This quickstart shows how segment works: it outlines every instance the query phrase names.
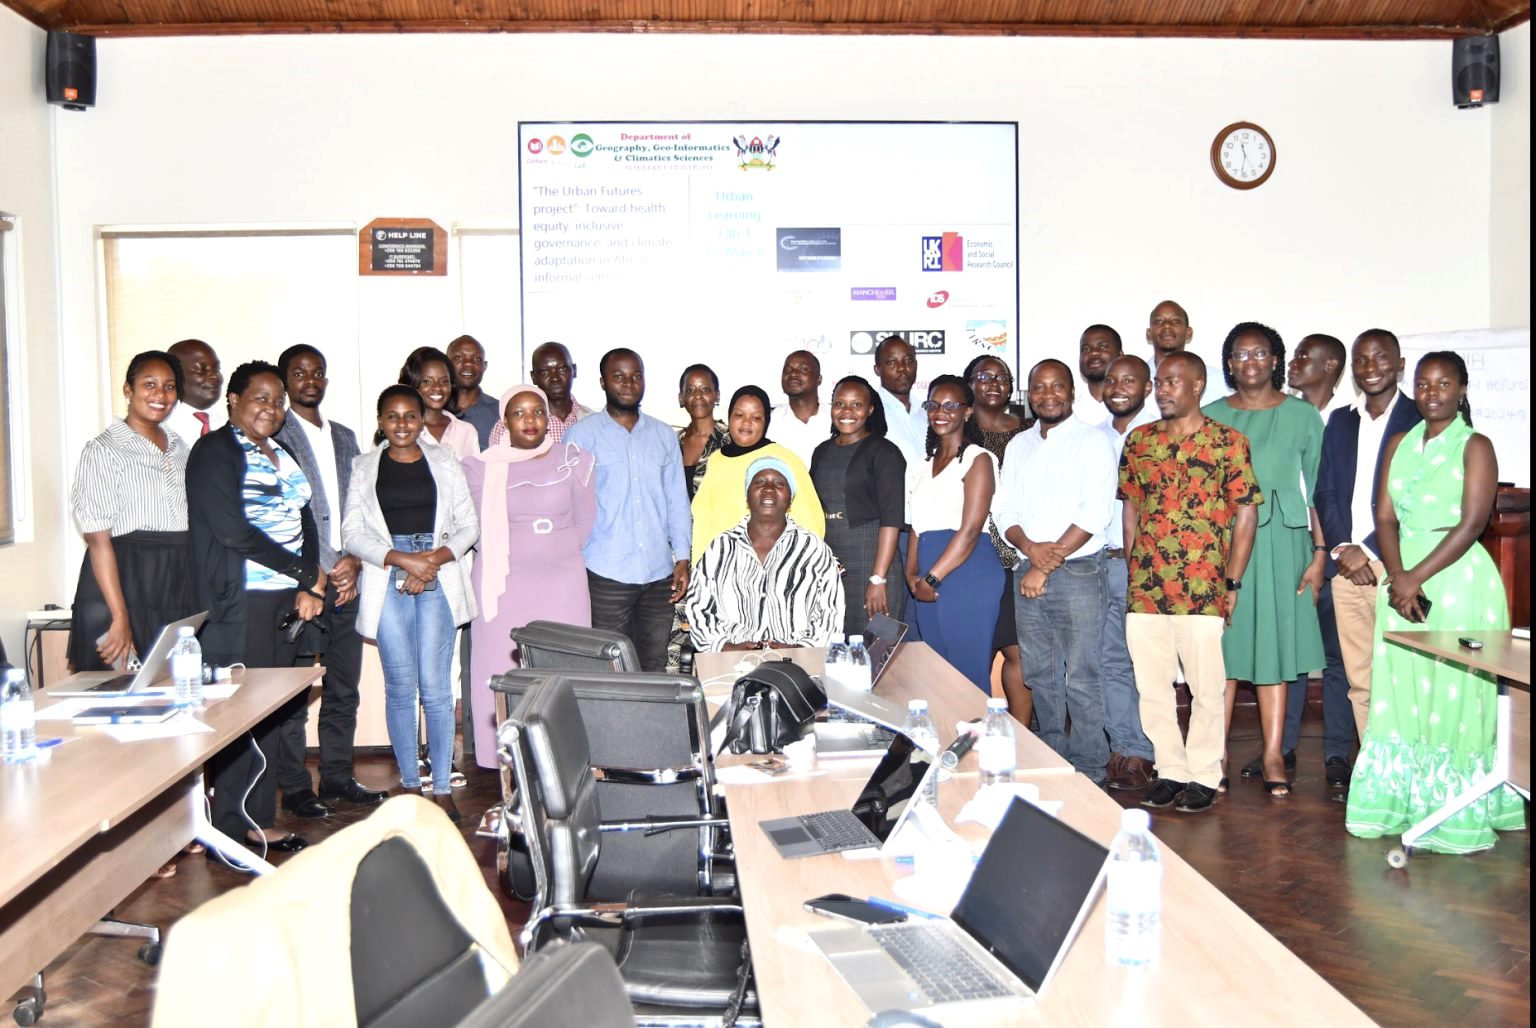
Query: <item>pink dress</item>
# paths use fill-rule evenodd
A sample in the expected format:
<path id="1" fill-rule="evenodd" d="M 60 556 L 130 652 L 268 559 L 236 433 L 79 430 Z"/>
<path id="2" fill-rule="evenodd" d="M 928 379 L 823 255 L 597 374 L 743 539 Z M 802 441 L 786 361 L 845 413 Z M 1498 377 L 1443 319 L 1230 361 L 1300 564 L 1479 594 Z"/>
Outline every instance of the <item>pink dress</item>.
<path id="1" fill-rule="evenodd" d="M 492 677 L 518 666 L 511 653 L 510 631 L 534 620 L 550 620 L 581 626 L 590 626 L 590 604 L 582 549 L 594 525 L 596 506 L 593 456 L 571 443 L 558 443 L 540 457 L 510 466 L 506 502 L 508 522 L 508 581 L 493 618 L 483 611 L 471 624 L 471 702 L 476 760 L 481 768 L 496 768 L 496 706 L 489 682 Z M 485 463 L 468 459 L 462 463 L 475 505 L 484 519 Z M 486 562 L 476 557 L 471 576 L 477 598 L 481 595 Z"/>

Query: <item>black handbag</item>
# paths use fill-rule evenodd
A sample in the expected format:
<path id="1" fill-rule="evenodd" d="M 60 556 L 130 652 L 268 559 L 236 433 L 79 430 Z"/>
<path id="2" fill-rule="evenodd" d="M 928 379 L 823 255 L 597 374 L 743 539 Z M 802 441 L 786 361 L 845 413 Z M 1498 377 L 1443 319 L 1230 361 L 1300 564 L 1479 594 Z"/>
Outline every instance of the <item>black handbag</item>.
<path id="1" fill-rule="evenodd" d="M 785 745 L 797 741 L 827 702 L 825 689 L 802 668 L 788 660 L 766 661 L 736 681 L 729 704 L 717 715 L 717 720 L 727 720 L 728 725 L 721 747 L 737 754 L 748 752 L 762 754 L 782 752 Z"/>

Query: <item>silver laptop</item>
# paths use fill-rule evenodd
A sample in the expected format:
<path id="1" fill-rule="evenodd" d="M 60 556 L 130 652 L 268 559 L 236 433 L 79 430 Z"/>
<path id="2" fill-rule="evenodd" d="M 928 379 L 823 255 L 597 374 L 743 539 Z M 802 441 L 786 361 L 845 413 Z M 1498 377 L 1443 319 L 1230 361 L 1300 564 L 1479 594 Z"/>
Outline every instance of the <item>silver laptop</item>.
<path id="1" fill-rule="evenodd" d="M 827 719 L 814 725 L 819 756 L 832 758 L 845 757 L 878 757 L 887 749 L 894 733 L 905 723 L 906 709 L 900 704 L 875 694 L 875 689 L 890 666 L 909 629 L 907 625 L 886 615 L 874 615 L 866 628 L 865 643 L 870 658 L 871 690 L 867 692 L 823 678 L 828 700 Z"/>
<path id="2" fill-rule="evenodd" d="M 907 736 L 898 733 L 881 761 L 862 789 L 852 808 L 760 821 L 760 826 L 783 858 L 795 858 L 883 846 L 894 837 L 919 803 L 923 781 L 928 775 L 937 773 L 938 763 L 933 756 L 914 744 Z"/>
<path id="3" fill-rule="evenodd" d="M 181 627 L 190 627 L 196 632 L 208 617 L 206 611 L 166 625 L 136 671 L 129 673 L 113 671 L 85 672 L 75 675 L 66 689 L 48 691 L 48 695 L 58 697 L 83 696 L 101 696 L 105 694 L 126 694 L 142 692 L 150 688 L 165 675 L 167 660 L 179 637 Z"/>
<path id="4" fill-rule="evenodd" d="M 1013 1003 L 1043 995 L 1093 906 L 1107 868 L 1109 850 L 1035 806 L 1015 798 L 996 829 L 951 917 L 867 927 L 851 926 L 812 931 L 809 936 L 870 1011 L 939 1009 L 959 1012 L 955 1005 L 998 1002 Z"/>

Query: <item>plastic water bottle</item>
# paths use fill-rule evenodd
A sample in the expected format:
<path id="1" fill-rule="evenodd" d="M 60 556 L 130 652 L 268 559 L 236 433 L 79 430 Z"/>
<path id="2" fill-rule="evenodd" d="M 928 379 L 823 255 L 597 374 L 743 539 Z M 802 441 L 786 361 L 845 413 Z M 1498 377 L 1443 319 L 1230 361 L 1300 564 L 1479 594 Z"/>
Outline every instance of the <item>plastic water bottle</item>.
<path id="1" fill-rule="evenodd" d="M 982 785 L 1013 782 L 1017 763 L 1015 731 L 1004 700 L 999 698 L 988 698 L 987 709 L 980 739 L 977 747 Z"/>
<path id="2" fill-rule="evenodd" d="M 24 672 L 18 668 L 4 671 L 4 678 L 0 685 L 0 755 L 5 763 L 19 764 L 33 761 L 37 755 L 35 726 L 36 722 L 34 698 Z"/>
<path id="3" fill-rule="evenodd" d="M 1162 866 L 1158 846 L 1150 831 L 1148 813 L 1142 809 L 1133 808 L 1123 811 L 1120 831 L 1111 843 L 1107 885 L 1106 949 L 1110 962 L 1125 965 L 1145 965 L 1156 961 L 1159 951 Z"/>
<path id="4" fill-rule="evenodd" d="M 850 686 L 867 692 L 872 690 L 870 661 L 862 635 L 849 635 L 848 640 L 848 661 L 849 669 L 847 681 Z"/>
<path id="5" fill-rule="evenodd" d="M 201 647 L 191 626 L 185 626 L 179 629 L 178 640 L 171 652 L 169 658 L 175 694 L 175 705 L 180 707 L 203 708 L 204 702 Z"/>
<path id="6" fill-rule="evenodd" d="M 901 731 L 916 745 L 927 752 L 937 761 L 941 750 L 937 731 L 929 713 L 928 702 L 924 699 L 911 699 L 908 705 L 908 712 Z M 937 804 L 939 775 L 932 772 L 927 778 L 922 797 L 932 804 Z"/>

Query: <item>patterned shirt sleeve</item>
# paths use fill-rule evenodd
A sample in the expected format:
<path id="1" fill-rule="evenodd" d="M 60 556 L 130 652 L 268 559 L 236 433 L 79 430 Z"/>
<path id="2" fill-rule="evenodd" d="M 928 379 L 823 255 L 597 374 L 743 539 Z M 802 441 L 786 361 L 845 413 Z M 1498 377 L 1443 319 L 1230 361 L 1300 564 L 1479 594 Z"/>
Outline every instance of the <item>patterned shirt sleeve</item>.
<path id="1" fill-rule="evenodd" d="M 1252 465 L 1247 437 L 1232 431 L 1226 459 L 1227 473 L 1224 489 L 1228 503 L 1235 505 L 1258 505 L 1264 502 Z"/>
<path id="2" fill-rule="evenodd" d="M 1144 497 L 1144 490 L 1133 458 L 1141 456 L 1144 446 L 1143 428 L 1132 430 L 1121 456 L 1119 466 L 1119 484 L 1117 495 L 1119 499 L 1129 501 L 1140 506 Z"/>

